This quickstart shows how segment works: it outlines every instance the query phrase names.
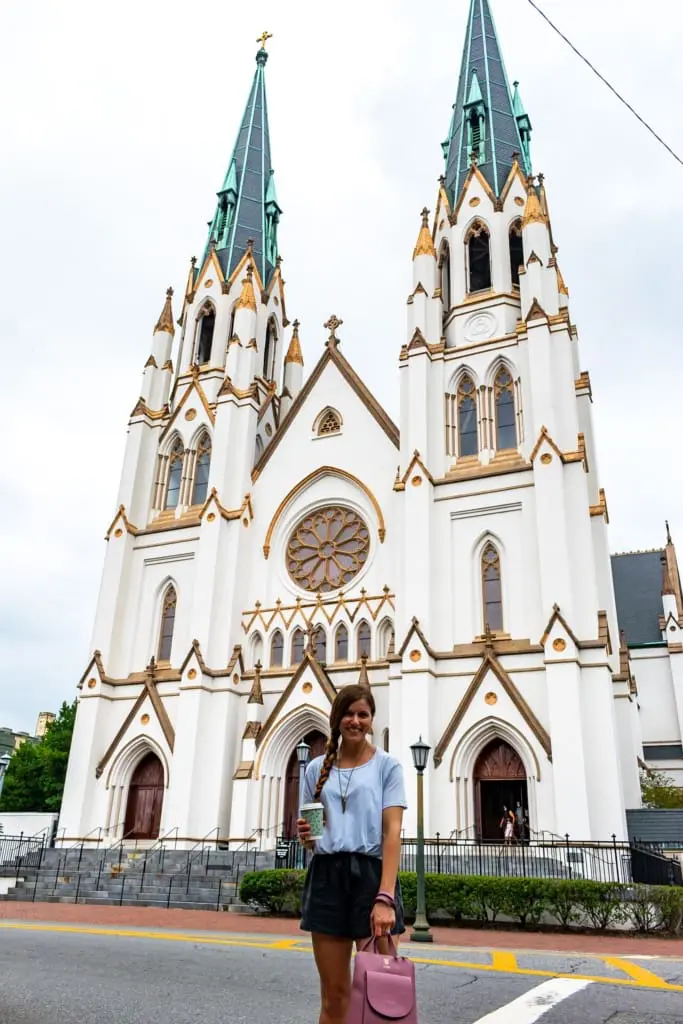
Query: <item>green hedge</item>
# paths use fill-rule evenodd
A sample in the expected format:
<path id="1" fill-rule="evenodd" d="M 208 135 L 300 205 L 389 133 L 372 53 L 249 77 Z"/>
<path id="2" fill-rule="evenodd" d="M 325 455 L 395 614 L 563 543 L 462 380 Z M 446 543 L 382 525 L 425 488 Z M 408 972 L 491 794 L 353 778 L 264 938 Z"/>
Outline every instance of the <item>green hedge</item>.
<path id="1" fill-rule="evenodd" d="M 657 931 L 679 934 L 683 933 L 683 888 L 638 885 L 628 886 L 592 881 L 427 874 L 425 880 L 427 916 L 491 924 L 503 917 L 525 927 L 536 927 L 544 919 L 565 929 L 572 927 L 591 927 L 602 931 L 619 926 L 626 926 L 645 933 Z M 276 869 L 244 874 L 239 893 L 243 902 L 271 914 L 299 915 L 305 872 Z M 416 874 L 401 873 L 400 878 L 406 917 L 412 920 L 416 910 Z"/>

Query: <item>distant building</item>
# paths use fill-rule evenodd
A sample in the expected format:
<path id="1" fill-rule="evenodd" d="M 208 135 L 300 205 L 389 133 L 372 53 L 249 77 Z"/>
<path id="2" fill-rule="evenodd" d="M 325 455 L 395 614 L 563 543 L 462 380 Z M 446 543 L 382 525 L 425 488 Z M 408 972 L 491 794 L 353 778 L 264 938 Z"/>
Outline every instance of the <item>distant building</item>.
<path id="1" fill-rule="evenodd" d="M 36 737 L 41 738 L 45 735 L 48 725 L 56 719 L 56 714 L 51 712 L 41 712 L 38 716 L 35 733 Z"/>

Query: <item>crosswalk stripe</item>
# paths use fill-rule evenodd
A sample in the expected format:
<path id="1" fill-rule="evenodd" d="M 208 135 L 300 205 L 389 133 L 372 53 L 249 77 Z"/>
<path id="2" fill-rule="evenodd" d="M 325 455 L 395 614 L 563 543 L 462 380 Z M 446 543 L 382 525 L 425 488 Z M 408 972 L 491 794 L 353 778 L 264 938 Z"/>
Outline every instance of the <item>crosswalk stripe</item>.
<path id="1" fill-rule="evenodd" d="M 555 978 L 534 988 L 497 1010 L 479 1019 L 475 1024 L 532 1024 L 559 1003 L 587 987 L 591 982 L 586 980 L 576 979 Z"/>

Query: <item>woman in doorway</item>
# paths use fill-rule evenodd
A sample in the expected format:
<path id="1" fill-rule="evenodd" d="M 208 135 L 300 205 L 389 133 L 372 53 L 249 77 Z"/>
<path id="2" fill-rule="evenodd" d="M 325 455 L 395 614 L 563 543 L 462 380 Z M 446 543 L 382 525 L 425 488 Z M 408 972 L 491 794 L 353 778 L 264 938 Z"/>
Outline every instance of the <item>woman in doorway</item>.
<path id="1" fill-rule="evenodd" d="M 337 694 L 330 713 L 330 736 L 325 755 L 310 761 L 304 778 L 303 803 L 319 801 L 324 805 L 325 822 L 322 839 L 311 842 L 309 825 L 302 819 L 297 820 L 299 839 L 314 854 L 308 869 L 303 893 L 301 929 L 312 933 L 313 950 L 321 984 L 321 1010 L 318 1024 L 345 1024 L 350 995 L 350 965 L 354 941 L 358 949 L 368 938 L 402 934 L 405 930 L 398 874 L 403 810 L 407 807 L 402 769 L 398 760 L 368 742 L 376 709 L 373 695 L 367 686 L 347 685 Z"/>
<path id="2" fill-rule="evenodd" d="M 503 814 L 499 826 L 503 831 L 504 841 L 505 846 L 515 841 L 515 817 L 514 812 L 508 809 L 506 805 L 503 808 Z"/>

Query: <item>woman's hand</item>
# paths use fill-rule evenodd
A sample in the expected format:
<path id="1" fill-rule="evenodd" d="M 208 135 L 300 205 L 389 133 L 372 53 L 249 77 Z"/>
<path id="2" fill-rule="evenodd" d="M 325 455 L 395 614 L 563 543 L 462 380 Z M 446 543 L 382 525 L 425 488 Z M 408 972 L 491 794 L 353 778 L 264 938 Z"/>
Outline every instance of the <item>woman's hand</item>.
<path id="1" fill-rule="evenodd" d="M 299 841 L 303 847 L 310 850 L 314 848 L 314 843 L 310 836 L 310 825 L 306 820 L 299 818 L 296 823 Z"/>
<path id="2" fill-rule="evenodd" d="M 378 900 L 373 906 L 371 914 L 371 924 L 373 937 L 380 937 L 390 933 L 396 922 L 396 916 L 394 908 L 387 903 Z"/>

